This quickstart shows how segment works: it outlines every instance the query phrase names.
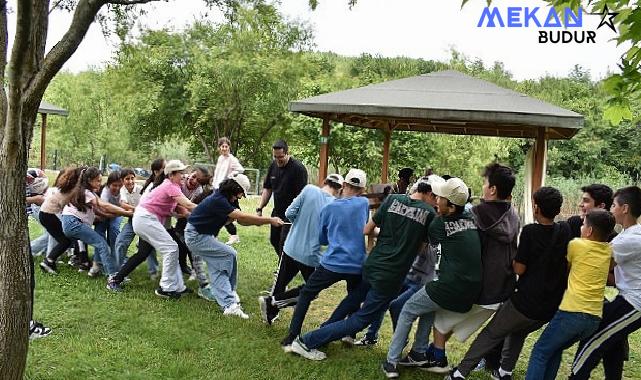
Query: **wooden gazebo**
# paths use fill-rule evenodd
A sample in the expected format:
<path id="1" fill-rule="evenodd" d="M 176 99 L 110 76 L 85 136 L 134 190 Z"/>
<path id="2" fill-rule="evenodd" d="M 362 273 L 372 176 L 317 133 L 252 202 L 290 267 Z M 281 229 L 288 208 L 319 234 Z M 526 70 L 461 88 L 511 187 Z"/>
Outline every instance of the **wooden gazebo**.
<path id="1" fill-rule="evenodd" d="M 38 112 L 41 116 L 41 130 L 40 153 L 40 169 L 44 170 L 46 165 L 46 138 L 47 116 L 49 114 L 62 116 L 66 117 L 69 114 L 67 110 L 64 109 L 44 101 L 41 101 L 39 107 Z"/>
<path id="2" fill-rule="evenodd" d="M 384 135 L 382 172 L 380 177 L 385 184 L 388 180 L 390 141 L 393 131 L 409 131 L 522 138 L 532 138 L 535 142 L 529 155 L 531 171 L 527 178 L 530 182 L 526 187 L 533 191 L 542 186 L 546 167 L 546 144 L 549 139 L 568 139 L 575 135 L 583 125 L 584 119 L 582 115 L 469 76 L 457 71 L 449 70 L 375 84 L 359 88 L 329 93 L 289 103 L 289 110 L 323 120 L 320 138 L 320 158 L 319 183 L 327 176 L 330 128 L 330 122 L 339 122 L 352 126 L 382 130 Z"/>

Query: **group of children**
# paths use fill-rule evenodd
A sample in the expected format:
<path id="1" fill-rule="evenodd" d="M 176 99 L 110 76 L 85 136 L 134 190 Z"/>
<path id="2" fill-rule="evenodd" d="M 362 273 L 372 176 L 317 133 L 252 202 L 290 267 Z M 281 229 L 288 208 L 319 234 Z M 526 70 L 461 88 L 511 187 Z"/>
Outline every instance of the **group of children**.
<path id="1" fill-rule="evenodd" d="M 526 338 L 531 333 L 546 326 L 531 352 L 526 379 L 555 379 L 563 351 L 578 342 L 579 346 L 571 371 L 571 379 L 586 379 L 602 359 L 609 379 L 621 379 L 628 335 L 641 327 L 641 215 L 641 189 L 633 185 L 614 192 L 604 184 L 583 187 L 582 214 L 565 222 L 555 222 L 564 201 L 560 192 L 553 187 L 543 187 L 533 194 L 535 223 L 520 228 L 519 218 L 510 201 L 516 180 L 512 169 L 496 163 L 485 168 L 482 202 L 466 211 L 470 191 L 461 179 L 432 175 L 419 179 L 406 194 L 390 194 L 368 221 L 368 204 L 361 195 L 366 185 L 365 173 L 354 168 L 343 178 L 335 174 L 328 176 L 321 189 L 309 184 L 293 202 L 286 214 L 292 224 L 283 252 L 279 272 L 288 272 L 279 282 L 279 291 L 258 298 L 263 320 L 272 325 L 282 308 L 296 305 L 288 333 L 281 343 L 284 350 L 312 360 L 323 360 L 327 355 L 318 349 L 337 339 L 362 347 L 376 344 L 383 316 L 389 309 L 393 327 L 393 336 L 382 369 L 387 378 L 399 377 L 399 367 L 416 367 L 447 375 L 446 379 L 464 379 L 485 359 L 494 379 L 510 380 Z M 311 303 L 323 290 L 340 281 L 345 281 L 347 294 L 327 320 L 314 330 L 301 334 L 303 323 Z M 464 342 L 488 320 L 457 367 L 450 368 L 445 349 L 451 334 Z M 306 284 L 286 291 L 282 290 L 299 271 Z M 617 286 L 619 294 L 613 302 L 604 299 L 606 284 Z M 370 253 L 366 253 L 363 236 L 376 236 L 376 243 Z M 403 355 L 413 323 L 418 321 L 410 351 Z M 614 232 L 615 223 L 624 229 L 617 236 Z M 367 328 L 364 337 L 356 339 L 357 333 Z"/>
<path id="2" fill-rule="evenodd" d="M 564 200 L 558 190 L 546 186 L 533 193 L 534 223 L 520 228 L 518 216 L 510 201 L 516 178 L 511 168 L 495 163 L 485 168 L 482 202 L 469 209 L 469 189 L 460 178 L 422 177 L 404 194 L 389 194 L 370 219 L 368 200 L 362 196 L 368 183 L 364 171 L 352 168 L 344 177 L 331 173 L 320 187 L 308 184 L 285 211 L 288 221 L 241 212 L 237 202 L 248 193 L 249 182 L 237 160 L 229 155 L 229 139 L 220 139 L 222 165 L 217 165 L 213 187 L 207 168 L 196 168 L 185 177 L 186 166 L 177 160 L 156 160 L 152 165 L 152 175 L 143 187 L 136 184 L 130 168 L 111 174 L 102 189 L 100 172 L 94 167 L 63 169 L 45 196 L 36 216 L 53 241 L 40 266 L 45 272 L 57 273 L 57 259 L 76 242 L 77 253 L 69 263 L 92 274 L 106 273 L 108 290 L 120 291 L 130 272 L 147 259 L 152 275 L 157 270 L 154 251 L 162 256 L 162 274 L 156 295 L 174 299 L 192 291 L 183 282 L 184 271 L 198 279 L 198 296 L 218 303 L 225 314 L 247 319 L 238 298 L 236 250 L 216 238 L 223 227 L 231 228 L 232 241 L 238 240 L 233 221 L 246 225 L 291 225 L 279 263 L 276 281 L 269 295 L 258 297 L 263 320 L 271 325 L 284 307 L 296 306 L 287 335 L 281 342 L 283 349 L 316 361 L 327 357 L 319 348 L 338 339 L 359 346 L 375 345 L 385 312 L 390 311 L 394 332 L 382 370 L 388 378 L 399 377 L 399 367 L 418 367 L 447 375 L 447 379 L 464 379 L 485 359 L 495 379 L 510 379 L 528 334 L 547 325 L 531 351 L 526 379 L 555 379 L 564 350 L 579 342 L 570 378 L 587 379 L 601 360 L 610 379 L 621 378 L 629 334 L 641 327 L 641 188 L 632 185 L 615 191 L 602 184 L 583 187 L 582 214 L 565 222 L 555 222 Z M 316 329 L 302 334 L 302 326 L 312 302 L 322 291 L 345 280 L 347 294 L 327 320 Z M 457 367 L 449 369 L 445 343 L 453 335 L 463 342 L 486 323 Z M 617 286 L 619 293 L 613 301 L 603 300 L 606 284 Z M 304 286 L 286 288 L 299 271 L 305 280 Z M 128 258 L 126 254 L 136 235 L 140 237 L 137 253 Z M 418 321 L 410 351 L 403 355 L 413 324 Z M 366 250 L 365 235 L 377 240 L 369 255 Z M 86 244 L 94 247 L 93 265 L 87 256 Z M 624 228 L 618 235 L 613 232 L 616 223 Z M 356 335 L 366 328 L 367 332 L 358 340 Z M 493 356 L 500 358 L 491 366 Z"/>
<path id="3" fill-rule="evenodd" d="M 262 224 L 283 225 L 279 218 L 258 217 L 238 211 L 238 200 L 247 194 L 249 183 L 238 160 L 230 154 L 230 140 L 222 137 L 218 143 L 221 155 L 213 177 L 205 167 L 195 167 L 189 175 L 184 174 L 188 167 L 178 160 L 157 159 L 151 164 L 152 174 L 143 186 L 136 184 L 134 171 L 128 168 L 109 174 L 106 185 L 101 187 L 101 173 L 94 167 L 62 169 L 53 185 L 44 194 L 42 201 L 33 203 L 38 210 L 37 218 L 53 241 L 49 248 L 38 237 L 34 254 L 44 251 L 45 256 L 40 265 L 43 271 L 54 274 L 58 272 L 57 263 L 61 255 L 75 243 L 75 253 L 68 263 L 92 276 L 107 275 L 107 290 L 121 291 L 129 273 L 147 259 L 151 277 L 155 279 L 158 266 L 154 253 L 160 254 L 162 259 L 162 274 L 155 295 L 167 298 L 179 298 L 183 294 L 193 292 L 184 285 L 183 274 L 186 273 L 199 281 L 198 295 L 219 304 L 226 315 L 247 316 L 241 309 L 236 289 L 236 252 L 230 245 L 239 241 L 233 221 L 243 224 Z M 215 238 L 224 225 L 231 231 L 230 240 L 224 245 Z M 140 237 L 137 252 L 128 259 L 127 252 L 136 235 Z M 89 259 L 86 246 L 94 246 L 93 260 Z M 129 218 L 122 226 L 122 216 Z M 172 225 L 172 217 L 176 218 L 176 224 Z M 191 260 L 191 269 L 185 262 Z M 207 273 L 203 264 L 207 263 Z"/>

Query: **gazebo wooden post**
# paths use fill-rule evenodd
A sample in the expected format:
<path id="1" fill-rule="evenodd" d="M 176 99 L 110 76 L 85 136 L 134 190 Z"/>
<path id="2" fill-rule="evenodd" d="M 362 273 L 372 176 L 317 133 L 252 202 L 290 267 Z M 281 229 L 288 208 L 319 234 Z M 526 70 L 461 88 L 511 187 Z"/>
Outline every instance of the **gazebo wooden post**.
<path id="1" fill-rule="evenodd" d="M 40 168 L 41 170 L 45 170 L 46 162 L 46 134 L 47 118 L 47 114 L 45 113 L 41 113 L 41 121 L 42 119 L 41 128 L 41 132 L 40 155 Z"/>
<path id="2" fill-rule="evenodd" d="M 320 138 L 320 152 L 319 175 L 318 182 L 319 186 L 321 186 L 328 174 L 328 160 L 329 142 L 330 126 L 330 122 L 328 118 L 323 119 L 323 120 Z"/>
<path id="3" fill-rule="evenodd" d="M 546 155 L 546 147 L 547 143 L 546 138 L 546 129 L 542 127 L 537 129 L 537 134 L 536 138 L 533 158 L 534 160 L 532 178 L 532 191 L 533 193 L 539 189 L 543 185 L 543 181 L 546 169 L 545 157 Z"/>
<path id="4" fill-rule="evenodd" d="M 383 131 L 384 135 L 383 154 L 383 158 L 381 176 L 381 183 L 388 183 L 389 160 L 391 133 L 391 127 L 388 123 L 388 128 Z"/>

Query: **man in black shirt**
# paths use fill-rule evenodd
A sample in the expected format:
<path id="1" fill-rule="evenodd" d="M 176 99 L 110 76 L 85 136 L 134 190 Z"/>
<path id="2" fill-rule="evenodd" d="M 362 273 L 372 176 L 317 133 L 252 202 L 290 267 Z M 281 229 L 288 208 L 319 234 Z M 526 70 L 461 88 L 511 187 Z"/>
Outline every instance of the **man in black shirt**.
<path id="1" fill-rule="evenodd" d="M 287 223 L 285 212 L 287 208 L 308 182 L 308 174 L 301 162 L 293 158 L 289 155 L 287 143 L 283 140 L 277 140 L 272 147 L 273 155 L 274 159 L 269 168 L 263 184 L 261 199 L 258 207 L 256 211 L 259 216 L 262 216 L 262 211 L 269 201 L 273 193 L 274 196 L 274 207 L 271 216 L 275 216 L 279 217 Z M 289 223 L 283 226 L 277 227 L 272 226 L 270 234 L 270 242 L 279 258 L 281 254 L 283 245 L 291 224 Z"/>

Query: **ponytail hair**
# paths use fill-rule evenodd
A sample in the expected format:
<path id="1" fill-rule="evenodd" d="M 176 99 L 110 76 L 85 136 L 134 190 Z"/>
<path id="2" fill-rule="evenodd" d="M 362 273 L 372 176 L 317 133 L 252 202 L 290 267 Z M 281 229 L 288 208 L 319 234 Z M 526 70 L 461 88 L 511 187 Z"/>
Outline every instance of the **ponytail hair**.
<path id="1" fill-rule="evenodd" d="M 85 190 L 93 191 L 90 188 L 89 182 L 97 177 L 101 175 L 99 169 L 95 167 L 89 167 L 80 169 L 80 174 L 79 185 L 76 189 L 76 194 L 72 197 L 70 202 L 78 211 L 82 212 L 86 212 L 88 207 L 86 203 Z"/>
<path id="2" fill-rule="evenodd" d="M 81 168 L 66 168 L 61 171 L 56 179 L 55 186 L 59 189 L 62 194 L 67 194 L 74 190 L 78 184 L 81 172 Z"/>
<path id="3" fill-rule="evenodd" d="M 141 196 L 149 185 L 154 184 L 154 188 L 156 185 L 156 178 L 155 171 L 161 171 L 161 175 L 165 176 L 164 175 L 164 171 L 163 173 L 162 170 L 164 166 L 165 160 L 162 158 L 156 158 L 152 163 L 150 169 L 151 169 L 151 173 L 149 177 L 146 181 L 141 190 L 140 192 Z M 160 182 L 162 183 L 162 179 Z M 164 181 L 164 176 L 163 179 Z"/>

